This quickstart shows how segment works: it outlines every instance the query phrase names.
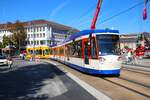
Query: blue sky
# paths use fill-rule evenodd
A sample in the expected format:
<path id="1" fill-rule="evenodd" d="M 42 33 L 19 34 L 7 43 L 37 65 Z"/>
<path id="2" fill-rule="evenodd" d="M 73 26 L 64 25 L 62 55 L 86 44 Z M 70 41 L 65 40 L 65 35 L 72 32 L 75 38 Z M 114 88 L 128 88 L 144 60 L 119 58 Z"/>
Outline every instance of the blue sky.
<path id="1" fill-rule="evenodd" d="M 97 3 L 97 0 L 0 0 L 0 23 L 13 22 L 17 21 L 15 20 L 26 21 L 38 19 L 44 19 L 52 21 L 66 25 L 82 30 L 85 29 L 89 29 L 95 12 L 95 8 Z M 126 33 L 143 32 L 145 31 L 150 32 L 150 1 L 148 4 L 148 19 L 145 21 L 142 20 L 142 15 L 143 9 L 144 4 L 141 5 L 115 18 L 105 22 L 106 23 L 101 23 L 101 22 L 115 14 L 132 6 L 136 4 L 137 3 L 144 1 L 145 0 L 103 0 L 103 2 L 101 10 L 98 21 L 97 22 L 96 28 L 98 29 L 102 29 L 109 28 L 117 29 L 122 33 Z"/>

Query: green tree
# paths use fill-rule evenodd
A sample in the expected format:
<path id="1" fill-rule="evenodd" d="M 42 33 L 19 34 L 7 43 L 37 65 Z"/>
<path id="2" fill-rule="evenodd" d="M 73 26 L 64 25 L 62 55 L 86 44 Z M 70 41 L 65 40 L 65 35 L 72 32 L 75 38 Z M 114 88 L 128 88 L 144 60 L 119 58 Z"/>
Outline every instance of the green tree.
<path id="1" fill-rule="evenodd" d="M 3 44 L 4 43 L 0 42 L 0 48 L 3 48 Z"/>
<path id="2" fill-rule="evenodd" d="M 18 21 L 16 21 L 16 24 L 15 22 L 14 27 L 12 27 L 10 31 L 13 33 L 11 37 L 13 43 L 18 50 L 19 48 L 19 53 L 21 48 L 22 47 L 26 45 L 26 40 L 27 34 L 25 30 L 24 25 L 22 22 Z"/>
<path id="3" fill-rule="evenodd" d="M 5 35 L 3 37 L 3 43 L 2 47 L 4 47 L 4 48 L 9 45 L 13 45 L 13 42 L 12 42 L 10 37 Z"/>

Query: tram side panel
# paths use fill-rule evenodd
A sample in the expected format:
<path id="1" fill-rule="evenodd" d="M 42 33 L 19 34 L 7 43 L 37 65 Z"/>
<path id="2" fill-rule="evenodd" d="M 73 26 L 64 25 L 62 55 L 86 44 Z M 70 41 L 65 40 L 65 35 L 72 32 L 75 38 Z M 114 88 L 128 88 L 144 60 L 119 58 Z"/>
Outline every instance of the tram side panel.
<path id="1" fill-rule="evenodd" d="M 89 49 L 84 46 L 84 40 L 81 41 L 78 41 L 74 44 L 74 43 L 65 44 L 67 45 L 60 47 L 56 47 L 54 50 L 53 48 L 54 52 L 53 59 L 54 57 L 54 59 L 62 62 L 76 69 L 92 74 L 119 74 L 120 72 L 120 68 L 121 64 L 118 60 L 119 56 L 112 55 L 108 56 L 104 56 L 102 57 L 103 59 L 96 57 L 98 58 L 94 58 L 96 59 L 90 57 L 91 55 Z M 79 44 L 82 43 L 82 45 L 78 45 L 78 43 L 79 42 L 80 42 Z M 59 49 L 62 48 L 63 50 Z M 63 55 L 61 53 L 62 51 Z"/>

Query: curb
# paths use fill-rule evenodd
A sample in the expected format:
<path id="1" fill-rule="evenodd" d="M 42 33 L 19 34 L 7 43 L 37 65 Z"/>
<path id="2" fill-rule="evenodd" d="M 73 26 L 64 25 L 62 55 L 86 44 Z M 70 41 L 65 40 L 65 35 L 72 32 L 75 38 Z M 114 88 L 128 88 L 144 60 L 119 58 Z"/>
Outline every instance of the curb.
<path id="1" fill-rule="evenodd" d="M 111 98 L 101 92 L 97 90 L 96 89 L 85 82 L 81 80 L 77 77 L 69 72 L 62 68 L 58 68 L 65 73 L 66 73 L 66 75 L 76 82 L 78 84 L 93 96 L 98 100 L 113 100 Z M 57 64 L 54 63 L 54 62 L 47 60 L 41 60 L 43 61 L 51 64 L 57 67 L 58 69 Z"/>

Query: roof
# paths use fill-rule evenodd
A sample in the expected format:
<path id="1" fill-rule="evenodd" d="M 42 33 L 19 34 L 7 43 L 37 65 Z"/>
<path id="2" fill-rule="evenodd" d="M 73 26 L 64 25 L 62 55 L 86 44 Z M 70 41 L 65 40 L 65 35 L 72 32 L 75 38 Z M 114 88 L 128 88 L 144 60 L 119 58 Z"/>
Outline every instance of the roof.
<path id="1" fill-rule="evenodd" d="M 79 32 L 79 30 L 73 28 L 68 26 L 57 23 L 51 21 L 43 20 L 33 20 L 31 21 L 23 22 L 24 26 L 27 27 L 33 25 L 49 25 L 53 28 L 55 29 L 66 30 L 72 30 L 74 32 Z M 10 29 L 10 28 L 15 26 L 15 23 L 9 23 L 11 22 L 4 24 L 0 24 L 0 29 Z"/>
<path id="2" fill-rule="evenodd" d="M 78 31 L 80 30 L 78 30 L 68 26 L 57 23 L 51 21 L 45 20 L 31 20 L 33 21 L 24 22 L 25 26 L 38 25 L 45 25 L 43 24 L 49 25 L 54 28 L 64 30 L 68 30 L 72 29 Z"/>
<path id="3" fill-rule="evenodd" d="M 121 36 L 128 36 L 126 37 L 131 36 L 136 36 L 142 34 L 146 36 L 150 36 L 150 33 L 146 32 L 141 32 L 143 33 L 131 33 L 125 34 L 121 34 Z"/>
<path id="4" fill-rule="evenodd" d="M 102 29 L 98 29 L 100 30 L 97 29 L 95 30 L 85 30 L 81 31 L 78 33 L 74 34 L 65 40 L 65 42 L 67 42 L 71 40 L 72 40 L 85 35 L 89 35 L 91 33 L 119 33 L 119 31 L 117 30 L 112 30 L 104 29 L 106 30 Z"/>

